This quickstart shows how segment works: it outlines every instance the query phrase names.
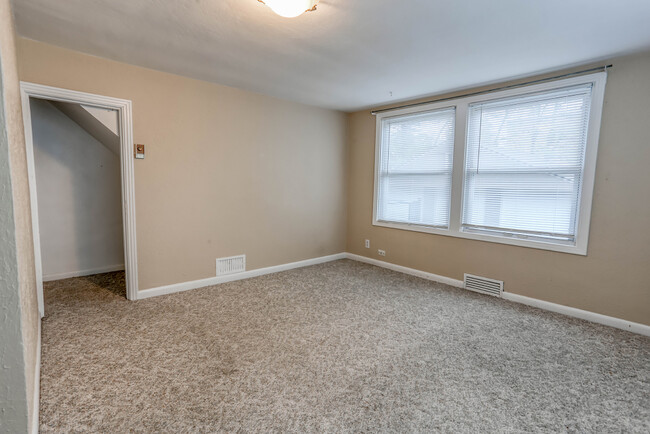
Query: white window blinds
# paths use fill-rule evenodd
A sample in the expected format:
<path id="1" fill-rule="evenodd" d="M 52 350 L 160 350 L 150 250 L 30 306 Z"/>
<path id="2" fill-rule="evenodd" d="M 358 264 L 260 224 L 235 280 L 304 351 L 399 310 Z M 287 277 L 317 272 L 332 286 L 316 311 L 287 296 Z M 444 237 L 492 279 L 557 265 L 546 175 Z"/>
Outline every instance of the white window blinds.
<path id="1" fill-rule="evenodd" d="M 462 220 L 461 231 L 571 244 L 575 243 L 592 92 L 592 83 L 539 93 L 477 103 L 469 105 Z"/>
<path id="2" fill-rule="evenodd" d="M 444 228 L 449 227 L 449 219 L 454 140 L 455 107 L 438 110 L 383 119 L 381 126 L 381 141 L 378 180 L 377 221 L 393 222 Z"/>

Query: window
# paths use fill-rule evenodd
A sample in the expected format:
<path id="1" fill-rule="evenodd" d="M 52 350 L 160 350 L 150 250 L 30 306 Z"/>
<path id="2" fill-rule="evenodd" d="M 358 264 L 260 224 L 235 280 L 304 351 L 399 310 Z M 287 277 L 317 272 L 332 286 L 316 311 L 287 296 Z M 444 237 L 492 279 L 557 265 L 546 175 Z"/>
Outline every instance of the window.
<path id="1" fill-rule="evenodd" d="M 586 255 L 596 156 L 606 73 L 598 73 L 559 81 L 458 99 L 430 105 L 382 113 L 377 116 L 378 125 L 374 225 L 397 228 Z"/>
<path id="2" fill-rule="evenodd" d="M 454 137 L 455 111 L 453 107 L 424 113 L 386 118 L 382 120 L 381 128 L 382 140 L 378 193 L 380 199 L 377 213 L 379 221 L 396 222 L 440 228 L 448 228 L 449 218 Z"/>
<path id="3" fill-rule="evenodd" d="M 467 142 L 465 165 L 465 185 L 462 222 L 462 230 L 533 239 L 547 240 L 570 244 L 575 242 L 576 229 L 592 89 L 590 84 L 540 93 L 469 105 Z"/>

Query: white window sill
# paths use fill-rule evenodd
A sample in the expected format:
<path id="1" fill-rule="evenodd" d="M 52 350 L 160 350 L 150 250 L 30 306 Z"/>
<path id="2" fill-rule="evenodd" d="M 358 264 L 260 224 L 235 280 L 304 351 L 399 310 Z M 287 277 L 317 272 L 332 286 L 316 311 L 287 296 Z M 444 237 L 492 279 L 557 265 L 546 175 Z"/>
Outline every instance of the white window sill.
<path id="1" fill-rule="evenodd" d="M 586 241 L 581 244 L 579 241 L 576 245 L 570 244 L 565 244 L 534 240 L 529 240 L 518 238 L 484 234 L 465 232 L 459 230 L 445 229 L 421 225 L 381 221 L 373 221 L 374 226 L 432 234 L 495 243 L 558 252 L 584 256 L 588 255 Z"/>

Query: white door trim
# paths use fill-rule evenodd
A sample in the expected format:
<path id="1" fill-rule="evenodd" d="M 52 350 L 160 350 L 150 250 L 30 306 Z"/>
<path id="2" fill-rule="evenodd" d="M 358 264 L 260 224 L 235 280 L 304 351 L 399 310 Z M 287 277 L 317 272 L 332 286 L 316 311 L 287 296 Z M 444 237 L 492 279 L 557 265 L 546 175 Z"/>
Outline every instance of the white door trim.
<path id="1" fill-rule="evenodd" d="M 137 300 L 138 286 L 135 199 L 133 151 L 133 138 L 132 105 L 131 101 L 26 82 L 21 82 L 21 92 L 28 170 L 34 250 L 38 301 L 40 315 L 44 317 L 43 284 L 43 274 L 41 258 L 40 239 L 36 182 L 30 102 L 30 97 L 73 103 L 84 104 L 102 108 L 117 110 L 120 121 L 120 151 L 121 170 L 125 260 L 127 295 L 128 300 Z"/>

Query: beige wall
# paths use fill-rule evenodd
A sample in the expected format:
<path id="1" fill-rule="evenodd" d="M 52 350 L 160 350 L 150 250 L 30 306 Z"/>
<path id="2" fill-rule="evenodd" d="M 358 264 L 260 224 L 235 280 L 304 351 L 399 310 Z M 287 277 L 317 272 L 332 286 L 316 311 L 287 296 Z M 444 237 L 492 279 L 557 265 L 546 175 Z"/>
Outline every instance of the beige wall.
<path id="1" fill-rule="evenodd" d="M 20 80 L 132 100 L 135 142 L 146 144 L 146 160 L 135 160 L 135 174 L 139 285 L 142 289 L 215 276 L 215 258 L 246 253 L 248 270 L 342 252 L 345 247 L 345 114 L 293 103 L 249 92 L 102 59 L 26 39 L 19 39 Z"/>
<path id="2" fill-rule="evenodd" d="M 0 130 L 0 247 L 0 432 L 19 432 L 31 430 L 32 417 L 36 403 L 32 402 L 37 381 L 35 374 L 37 357 L 39 317 L 37 303 L 31 228 L 30 205 L 20 96 L 18 79 L 13 20 L 8 0 L 0 0 L 0 79 L 1 83 Z"/>
<path id="3" fill-rule="evenodd" d="M 646 125 L 650 108 L 650 53 L 615 59 L 609 76 L 603 117 L 588 257 L 371 226 L 375 120 L 367 110 L 347 115 L 347 121 L 340 113 L 287 102 L 257 94 L 105 60 L 21 38 L 18 43 L 21 80 L 133 100 L 134 108 L 135 142 L 147 144 L 147 159 L 136 162 L 136 199 L 141 289 L 213 276 L 215 257 L 247 253 L 249 270 L 344 251 L 375 257 L 377 247 L 387 250 L 387 261 L 458 279 L 466 272 L 504 280 L 507 291 L 650 325 L 650 292 L 644 272 L 650 260 L 650 232 L 643 229 L 650 218 L 648 195 L 650 152 Z M 372 250 L 362 248 L 365 238 L 372 239 Z M 347 229 L 345 201 L 347 190 Z"/>
<path id="4" fill-rule="evenodd" d="M 372 226 L 375 119 L 367 110 L 350 114 L 348 136 L 349 166 L 347 251 L 353 253 L 461 280 L 464 272 L 505 280 L 505 291 L 650 325 L 650 286 L 647 273 L 650 265 L 650 131 L 650 53 L 611 60 L 615 66 L 609 72 L 601 130 L 588 254 L 583 256 Z M 364 249 L 364 239 L 370 239 L 372 249 Z M 388 252 L 385 258 L 378 257 L 377 248 Z"/>

